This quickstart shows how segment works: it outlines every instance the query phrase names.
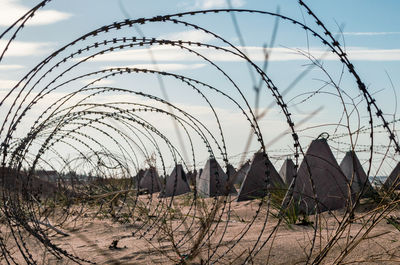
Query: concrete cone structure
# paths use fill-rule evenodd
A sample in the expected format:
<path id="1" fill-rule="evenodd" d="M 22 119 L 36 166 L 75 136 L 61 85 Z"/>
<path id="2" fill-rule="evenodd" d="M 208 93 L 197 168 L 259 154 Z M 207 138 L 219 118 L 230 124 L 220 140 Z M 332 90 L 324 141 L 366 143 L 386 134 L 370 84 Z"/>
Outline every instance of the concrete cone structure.
<path id="1" fill-rule="evenodd" d="M 197 186 L 199 182 L 200 176 L 202 175 L 203 171 L 203 170 L 204 169 L 200 168 L 196 175 L 195 180 L 196 180 L 195 184 L 196 182 L 196 189 L 197 191 Z"/>
<path id="2" fill-rule="evenodd" d="M 56 185 L 56 184 L 40 178 L 35 175 L 30 175 L 25 172 L 11 168 L 5 167 L 0 167 L 0 193 L 5 191 L 13 193 L 20 193 L 32 199 L 31 196 L 43 197 L 47 198 L 56 194 L 56 192 L 60 192 L 67 196 L 71 196 L 74 192 L 62 187 Z"/>
<path id="3" fill-rule="evenodd" d="M 146 170 L 140 169 L 134 178 L 134 182 L 136 186 L 137 185 L 138 188 L 140 182 L 144 175 L 145 171 Z"/>
<path id="4" fill-rule="evenodd" d="M 246 161 L 240 168 L 237 172 L 235 176 L 233 177 L 234 179 L 234 184 L 238 184 L 241 185 L 243 181 L 244 180 L 249 168 L 250 168 L 250 161 Z"/>
<path id="5" fill-rule="evenodd" d="M 241 201 L 250 200 L 263 197 L 267 195 L 269 191 L 275 188 L 283 188 L 284 184 L 281 178 L 276 170 L 272 164 L 269 160 L 267 155 L 262 152 L 257 152 L 254 156 L 246 175 L 244 181 L 242 182 L 237 201 Z"/>
<path id="6" fill-rule="evenodd" d="M 177 164 L 172 172 L 166 179 L 166 184 L 164 189 L 160 195 L 160 197 L 169 197 L 176 196 L 187 193 L 191 191 L 186 175 L 181 164 Z"/>
<path id="7" fill-rule="evenodd" d="M 155 168 L 156 167 L 150 167 L 150 168 L 146 170 L 144 174 L 139 183 L 139 188 L 142 189 L 146 189 L 149 194 L 160 192 L 162 188 L 161 182 L 158 174 Z"/>
<path id="8" fill-rule="evenodd" d="M 197 173 L 198 175 L 197 170 L 193 170 L 195 171 L 190 171 L 186 174 L 186 178 L 188 182 L 190 185 L 194 185 L 196 181 Z"/>
<path id="9" fill-rule="evenodd" d="M 344 208 L 349 198 L 349 184 L 346 177 L 341 170 L 335 158 L 334 157 L 326 139 L 322 138 L 323 139 L 317 139 L 312 141 L 299 168 L 294 189 L 294 199 L 299 203 L 300 211 L 306 214 L 313 214 L 316 210 L 319 212 Z M 315 191 L 313 191 L 311 179 L 313 180 Z"/>
<path id="10" fill-rule="evenodd" d="M 210 158 L 207 162 L 202 172 L 197 180 L 197 186 L 196 188 L 199 195 L 205 197 L 221 196 L 229 194 L 237 194 L 236 190 L 231 183 L 228 187 L 228 177 L 214 158 Z"/>
<path id="11" fill-rule="evenodd" d="M 394 188 L 395 190 L 399 190 L 400 188 L 400 162 L 399 162 L 385 181 L 384 186 L 387 189 Z"/>
<path id="12" fill-rule="evenodd" d="M 230 164 L 229 163 L 227 167 L 227 171 L 226 173 L 229 178 L 229 179 L 233 179 L 232 178 L 237 172 L 235 168 Z"/>
<path id="13" fill-rule="evenodd" d="M 361 193 L 362 189 L 365 188 L 362 195 L 363 197 L 371 195 L 373 192 L 373 188 L 357 156 L 354 151 L 347 152 L 340 165 L 340 167 L 345 176 L 347 177 L 349 184 L 351 184 L 351 189 L 354 199 L 356 195 Z"/>
<path id="14" fill-rule="evenodd" d="M 279 172 L 279 174 L 287 186 L 289 186 L 291 183 L 296 173 L 295 165 L 293 161 L 289 158 L 285 160 Z"/>

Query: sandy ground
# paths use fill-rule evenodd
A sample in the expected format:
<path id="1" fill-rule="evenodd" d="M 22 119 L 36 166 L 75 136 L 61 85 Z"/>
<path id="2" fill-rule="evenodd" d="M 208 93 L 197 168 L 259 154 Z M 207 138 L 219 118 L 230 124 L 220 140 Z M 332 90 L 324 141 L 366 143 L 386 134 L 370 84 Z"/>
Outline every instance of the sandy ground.
<path id="1" fill-rule="evenodd" d="M 191 260 L 184 259 L 196 243 L 202 226 L 202 219 L 194 216 L 195 211 L 181 198 L 175 199 L 172 206 L 158 205 L 157 199 L 151 202 L 142 195 L 141 203 L 151 209 L 147 214 L 147 219 L 141 214 L 130 216 L 127 210 L 125 219 L 113 222 L 94 207 L 77 208 L 59 228 L 70 236 L 63 236 L 48 228 L 47 232 L 52 243 L 76 256 L 100 264 L 177 264 L 181 258 L 190 264 L 200 264 L 210 258 L 217 264 L 242 264 L 259 238 L 260 242 L 254 250 L 259 250 L 262 243 L 269 239 L 250 263 L 257 264 L 305 264 L 315 231 L 313 226 L 278 224 L 278 219 L 267 213 L 265 205 L 254 220 L 259 201 L 243 202 L 232 202 L 218 221 L 218 214 L 206 235 L 211 235 L 211 239 L 200 241 L 204 243 L 195 259 Z M 343 260 L 340 264 L 400 264 L 400 231 L 384 219 L 365 235 L 367 219 L 373 215 L 368 212 L 368 206 L 357 211 L 355 220 L 344 231 L 323 260 L 321 264 L 333 264 L 339 261 L 335 259 L 348 248 L 353 240 L 360 240 Z M 314 244 L 313 259 L 317 256 L 335 234 L 343 211 L 334 211 L 336 217 L 328 213 L 321 214 Z M 57 259 L 31 236 L 27 236 L 27 232 L 22 232 L 28 247 L 39 264 L 76 264 L 67 258 Z M 2 224 L 2 235 L 8 242 L 8 246 L 14 244 L 8 233 L 8 229 Z M 206 212 L 211 210 L 213 199 L 206 199 L 202 209 Z M 400 217 L 400 211 L 396 210 L 389 215 Z M 16 260 L 22 260 L 14 248 Z M 178 246 L 176 251 L 170 242 L 175 242 Z M 136 208 L 134 214 L 145 210 Z M 202 216 L 201 211 L 197 211 L 195 216 Z M 55 222 L 54 216 L 49 219 L 51 223 Z M 168 207 L 174 211 L 162 211 Z M 310 217 L 310 221 L 315 221 L 315 217 Z M 167 213 L 166 218 L 159 218 Z M 112 248 L 113 241 L 117 243 Z M 6 264 L 3 259 L 1 264 Z"/>

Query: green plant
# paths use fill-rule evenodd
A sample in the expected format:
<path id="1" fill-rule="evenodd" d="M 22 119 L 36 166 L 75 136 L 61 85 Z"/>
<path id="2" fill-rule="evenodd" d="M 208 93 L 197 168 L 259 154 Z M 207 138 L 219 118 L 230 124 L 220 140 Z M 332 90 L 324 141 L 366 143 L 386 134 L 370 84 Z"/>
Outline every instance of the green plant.
<path id="1" fill-rule="evenodd" d="M 400 218 L 399 218 L 395 216 L 391 215 L 391 216 L 385 218 L 388 224 L 390 224 L 394 227 L 399 231 L 400 231 Z"/>

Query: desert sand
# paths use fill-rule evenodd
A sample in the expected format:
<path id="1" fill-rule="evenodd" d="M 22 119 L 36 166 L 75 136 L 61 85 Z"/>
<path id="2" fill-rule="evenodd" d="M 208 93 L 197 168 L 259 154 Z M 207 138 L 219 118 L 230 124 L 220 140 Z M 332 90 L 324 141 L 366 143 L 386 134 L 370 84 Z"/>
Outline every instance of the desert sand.
<path id="1" fill-rule="evenodd" d="M 99 264 L 175 264 L 181 261 L 190 264 L 201 264 L 208 260 L 214 260 L 216 264 L 242 264 L 259 237 L 260 243 L 255 247 L 256 251 L 267 238 L 273 236 L 249 263 L 258 264 L 306 264 L 314 234 L 315 216 L 309 218 L 314 224 L 306 225 L 281 223 L 277 227 L 279 219 L 274 216 L 274 209 L 267 214 L 266 207 L 262 208 L 257 218 L 253 219 L 260 201 L 232 202 L 228 211 L 229 203 L 220 219 L 216 217 L 208 233 L 214 232 L 209 240 L 203 240 L 204 244 L 194 259 L 190 260 L 185 259 L 196 241 L 201 224 L 196 217 L 191 216 L 190 207 L 184 197 L 174 198 L 173 209 L 180 209 L 180 213 L 161 220 L 162 211 L 148 212 L 148 219 L 135 214 L 141 211 L 137 208 L 132 217 L 126 214 L 117 221 L 113 221 L 108 214 L 97 207 L 88 205 L 71 208 L 67 219 L 57 229 L 69 235 L 62 235 L 54 230 L 43 226 L 52 243 L 79 258 Z M 398 264 L 400 260 L 400 231 L 383 219 L 350 251 L 341 264 Z M 360 239 L 370 225 L 366 220 L 376 212 L 368 212 L 375 207 L 366 203 L 357 209 L 354 220 L 345 230 L 320 264 L 337 264 L 336 258 L 347 248 L 352 239 Z M 344 215 L 344 209 L 330 213 L 324 212 L 318 216 L 319 223 L 311 260 L 317 256 L 330 239 L 334 236 L 339 225 L 340 216 Z M 59 258 L 54 256 L 25 231 L 23 231 L 24 239 L 34 258 L 41 264 L 76 264 L 65 257 Z M 149 202 L 147 195 L 140 195 L 139 202 L 157 210 L 158 198 L 153 194 L 153 201 Z M 8 228 L 2 223 L 2 232 L 3 238 L 13 244 Z M 203 207 L 212 208 L 214 199 L 203 199 L 208 206 Z M 49 217 L 50 223 L 60 222 L 55 214 Z M 387 216 L 400 217 L 400 211 L 394 210 Z M 171 242 L 177 243 L 180 257 Z M 22 263 L 22 258 L 15 249 L 15 255 Z M 182 223 L 182 215 L 186 214 L 187 219 Z M 249 229 L 244 234 L 243 229 Z M 241 241 L 236 242 L 241 235 Z"/>

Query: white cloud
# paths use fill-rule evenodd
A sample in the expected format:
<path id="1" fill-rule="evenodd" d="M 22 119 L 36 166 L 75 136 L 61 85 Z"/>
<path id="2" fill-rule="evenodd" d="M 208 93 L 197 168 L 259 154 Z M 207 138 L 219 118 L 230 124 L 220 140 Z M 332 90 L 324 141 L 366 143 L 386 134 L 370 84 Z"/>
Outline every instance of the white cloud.
<path id="1" fill-rule="evenodd" d="M 20 56 L 37 55 L 44 54 L 48 52 L 48 49 L 54 44 L 47 42 L 29 42 L 13 41 L 10 45 L 8 49 L 5 54 L 7 56 Z M 5 48 L 8 41 L 4 40 L 0 40 L 0 50 L 1 52 Z"/>
<path id="2" fill-rule="evenodd" d="M 224 8 L 228 7 L 228 0 L 196 0 L 195 7 L 196 8 L 206 9 L 219 8 Z M 246 4 L 244 0 L 233 0 L 231 1 L 232 7 L 238 8 L 236 7 L 241 7 Z"/>
<path id="3" fill-rule="evenodd" d="M 164 35 L 160 35 L 160 39 L 175 40 L 181 40 L 197 42 L 207 42 L 212 40 L 215 39 L 212 35 L 199 30 L 189 30 L 187 31 L 177 32 Z"/>
<path id="4" fill-rule="evenodd" d="M 391 35 L 396 35 L 400 34 L 400 32 L 343 32 L 343 35 L 358 36 L 374 36 Z M 338 34 L 340 34 L 339 32 Z"/>
<path id="5" fill-rule="evenodd" d="M 23 65 L 18 65 L 15 64 L 11 65 L 0 65 L 0 70 L 3 71 L 12 70 L 25 68 L 24 67 Z"/>
<path id="6" fill-rule="evenodd" d="M 156 61 L 192 61 L 197 60 L 193 56 L 186 53 L 180 52 L 177 48 L 171 47 L 154 47 L 147 49 L 138 49 L 122 51 L 100 55 L 95 57 L 92 61 L 151 61 L 151 55 L 153 55 Z"/>
<path id="7" fill-rule="evenodd" d="M 151 55 L 153 55 L 156 61 L 201 61 L 201 58 L 193 54 L 183 50 L 177 47 L 165 46 L 160 46 L 147 49 L 137 49 L 124 51 L 120 51 L 101 55 L 94 58 L 93 61 L 151 61 Z M 240 61 L 241 59 L 230 54 L 202 47 L 191 47 L 191 48 L 215 61 Z M 254 47 L 247 47 L 247 51 L 252 54 L 253 59 L 257 60 L 257 53 L 262 53 L 262 48 Z M 292 51 L 289 52 L 293 53 Z"/>
<path id="8" fill-rule="evenodd" d="M 189 70 L 198 69 L 203 67 L 207 65 L 205 64 L 137 64 L 133 65 L 115 66 L 109 66 L 102 68 L 105 69 L 113 67 L 125 67 L 143 69 L 153 70 L 160 71 L 170 71 Z"/>
<path id="9" fill-rule="evenodd" d="M 151 50 L 156 61 L 161 62 L 169 61 L 174 62 L 180 61 L 183 62 L 198 62 L 203 60 L 200 57 L 176 47 L 160 46 L 147 49 L 139 49 L 115 52 L 98 56 L 92 60 L 105 62 L 112 61 L 151 61 L 149 50 Z M 351 60 L 368 61 L 400 61 L 400 49 L 369 49 L 361 47 L 350 47 L 346 49 L 348 55 Z M 214 61 L 224 62 L 243 61 L 240 57 L 224 52 L 202 47 L 190 47 L 193 49 Z M 287 48 L 277 47 L 272 49 L 269 58 L 270 61 L 280 61 L 303 60 L 308 60 L 301 54 Z M 264 53 L 262 47 L 246 47 L 247 55 L 254 61 L 264 61 Z M 317 58 L 323 57 L 326 60 L 338 60 L 337 56 L 329 52 L 327 53 L 325 49 L 317 48 L 311 48 L 310 53 Z"/>
<path id="10" fill-rule="evenodd" d="M 400 49 L 373 49 L 353 48 L 349 48 L 348 50 L 347 48 L 347 53 L 350 59 L 350 60 L 371 61 L 400 61 Z"/>
<path id="11" fill-rule="evenodd" d="M 20 4 L 15 0 L 2 0 L 0 3 L 0 26 L 9 26 L 15 21 L 25 14 L 30 8 L 27 7 Z M 72 16 L 71 14 L 54 10 L 40 10 L 35 13 L 34 17 L 29 20 L 28 21 L 27 25 L 42 25 L 54 23 L 63 20 L 67 19 Z"/>
<path id="12" fill-rule="evenodd" d="M 16 85 L 18 81 L 14 80 L 9 80 L 5 79 L 1 80 L 0 78 L 0 90 L 7 90 L 7 91 L 14 87 Z"/>

